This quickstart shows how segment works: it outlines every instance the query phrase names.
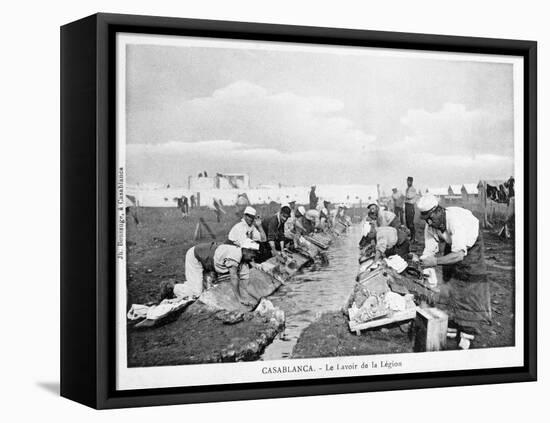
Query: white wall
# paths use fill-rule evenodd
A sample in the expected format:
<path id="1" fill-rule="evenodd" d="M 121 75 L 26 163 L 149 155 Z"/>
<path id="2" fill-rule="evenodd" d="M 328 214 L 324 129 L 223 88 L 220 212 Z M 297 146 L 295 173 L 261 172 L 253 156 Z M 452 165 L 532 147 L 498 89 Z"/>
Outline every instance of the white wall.
<path id="1" fill-rule="evenodd" d="M 272 201 L 283 204 L 294 200 L 299 204 L 308 204 L 310 187 L 305 186 L 299 187 L 281 187 L 245 189 L 213 189 L 205 188 L 193 191 L 183 188 L 159 188 L 149 189 L 136 186 L 127 188 L 127 194 L 134 195 L 142 207 L 176 207 L 175 198 L 184 195 L 188 197 L 200 190 L 200 205 L 213 205 L 213 199 L 221 199 L 224 205 L 234 205 L 238 195 L 243 192 L 247 194 L 252 204 L 267 204 Z M 316 192 L 321 199 L 336 203 L 358 204 L 378 199 L 376 186 L 358 185 L 318 185 Z"/>
<path id="2" fill-rule="evenodd" d="M 539 347 L 540 382 L 534 383 L 377 393 L 124 410 L 97 413 L 51 394 L 59 380 L 59 100 L 59 25 L 99 11 L 340 27 L 508 38 L 535 39 L 539 41 L 539 161 L 542 165 L 550 160 L 550 136 L 548 119 L 542 119 L 550 114 L 550 36 L 546 1 L 492 1 L 464 0 L 459 2 L 427 1 L 313 1 L 279 0 L 275 2 L 208 0 L 195 1 L 97 0 L 53 2 L 35 1 L 4 2 L 2 9 L 2 116 L 2 156 L 3 206 L 2 254 L 3 321 L 1 367 L 4 421 L 76 421 L 129 422 L 206 421 L 241 422 L 248 420 L 285 423 L 294 420 L 312 422 L 396 421 L 489 422 L 543 421 L 547 411 L 549 385 L 548 344 L 550 315 L 548 266 L 539 267 Z M 539 176 L 539 215 L 544 216 L 550 208 L 548 193 L 550 166 L 540 166 Z M 539 263 L 550 254 L 546 239 L 550 239 L 549 224 L 541 219 L 539 225 Z M 33 197 L 23 207 L 13 203 L 32 187 Z"/>

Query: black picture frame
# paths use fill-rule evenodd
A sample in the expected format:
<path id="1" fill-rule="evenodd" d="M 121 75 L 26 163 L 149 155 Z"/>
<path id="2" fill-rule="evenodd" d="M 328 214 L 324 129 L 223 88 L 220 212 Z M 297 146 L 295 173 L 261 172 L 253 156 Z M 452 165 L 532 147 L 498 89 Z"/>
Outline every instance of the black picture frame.
<path id="1" fill-rule="evenodd" d="M 94 408 L 111 408 L 298 396 L 531 381 L 537 378 L 537 198 L 537 141 L 537 44 L 533 41 L 510 40 L 280 25 L 111 14 L 96 14 L 61 27 L 61 395 Z M 524 365 L 520 367 L 378 376 L 237 384 L 120 391 L 115 390 L 115 315 L 115 203 L 116 191 L 115 149 L 115 36 L 117 32 L 127 32 L 354 46 L 394 48 L 432 51 L 477 53 L 520 56 L 524 58 L 524 152 L 525 234 L 523 247 L 525 263 L 524 282 Z"/>

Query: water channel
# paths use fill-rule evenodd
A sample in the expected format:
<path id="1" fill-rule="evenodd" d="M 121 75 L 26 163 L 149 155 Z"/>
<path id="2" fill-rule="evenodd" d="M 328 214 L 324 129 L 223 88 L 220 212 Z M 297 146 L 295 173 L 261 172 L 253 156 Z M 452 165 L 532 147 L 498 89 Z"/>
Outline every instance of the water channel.
<path id="1" fill-rule="evenodd" d="M 351 293 L 354 285 L 358 267 L 358 244 L 360 237 L 360 225 L 355 225 L 350 228 L 347 233 L 339 238 L 335 239 L 327 251 L 329 260 L 327 265 L 319 266 L 315 265 L 304 269 L 272 295 L 268 298 L 275 306 L 283 310 L 286 316 L 286 330 L 268 346 L 262 356 L 262 360 L 274 360 L 291 358 L 292 351 L 303 330 L 323 313 L 341 309 Z"/>

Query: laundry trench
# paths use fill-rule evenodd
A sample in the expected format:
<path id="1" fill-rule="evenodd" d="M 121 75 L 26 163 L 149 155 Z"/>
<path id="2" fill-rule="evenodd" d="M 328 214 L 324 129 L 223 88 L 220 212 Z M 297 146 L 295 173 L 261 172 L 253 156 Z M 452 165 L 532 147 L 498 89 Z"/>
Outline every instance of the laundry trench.
<path id="1" fill-rule="evenodd" d="M 262 360 L 274 360 L 291 358 L 293 349 L 304 329 L 320 317 L 323 313 L 336 311 L 340 310 L 353 290 L 358 267 L 358 245 L 361 234 L 360 225 L 356 224 L 349 228 L 346 234 L 334 239 L 327 251 L 328 260 L 326 264 L 316 264 L 306 267 L 268 298 L 274 305 L 284 311 L 286 319 L 285 330 L 266 349 L 262 356 Z"/>

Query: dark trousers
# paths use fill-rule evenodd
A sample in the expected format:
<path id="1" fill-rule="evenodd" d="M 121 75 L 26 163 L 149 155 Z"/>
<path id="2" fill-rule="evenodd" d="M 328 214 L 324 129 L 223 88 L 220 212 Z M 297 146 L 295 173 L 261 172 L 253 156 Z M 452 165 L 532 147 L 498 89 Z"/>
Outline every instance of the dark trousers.
<path id="1" fill-rule="evenodd" d="M 408 255 L 410 251 L 410 244 L 408 238 L 401 243 L 396 245 L 390 249 L 387 249 L 385 253 L 386 257 L 389 257 L 396 254 L 398 255 L 405 260 L 409 259 L 408 258 Z"/>
<path id="2" fill-rule="evenodd" d="M 394 207 L 394 212 L 399 222 L 399 224 L 403 224 L 404 223 L 403 208 L 401 207 L 396 207 L 395 209 Z"/>
<path id="3" fill-rule="evenodd" d="M 406 225 L 409 230 L 410 230 L 411 234 L 411 241 L 414 242 L 415 240 L 415 228 L 414 224 L 415 210 L 415 204 L 405 203 L 405 215 Z"/>
<path id="4" fill-rule="evenodd" d="M 461 262 L 450 265 L 443 266 L 443 278 L 445 290 L 448 294 L 447 305 L 450 319 L 466 332 L 471 333 L 479 333 L 482 324 L 487 324 L 491 322 L 491 312 L 489 283 L 487 279 L 487 267 L 485 263 L 483 237 L 481 229 L 476 243 L 468 250 L 467 254 Z M 451 253 L 451 245 L 445 245 L 445 254 Z"/>

